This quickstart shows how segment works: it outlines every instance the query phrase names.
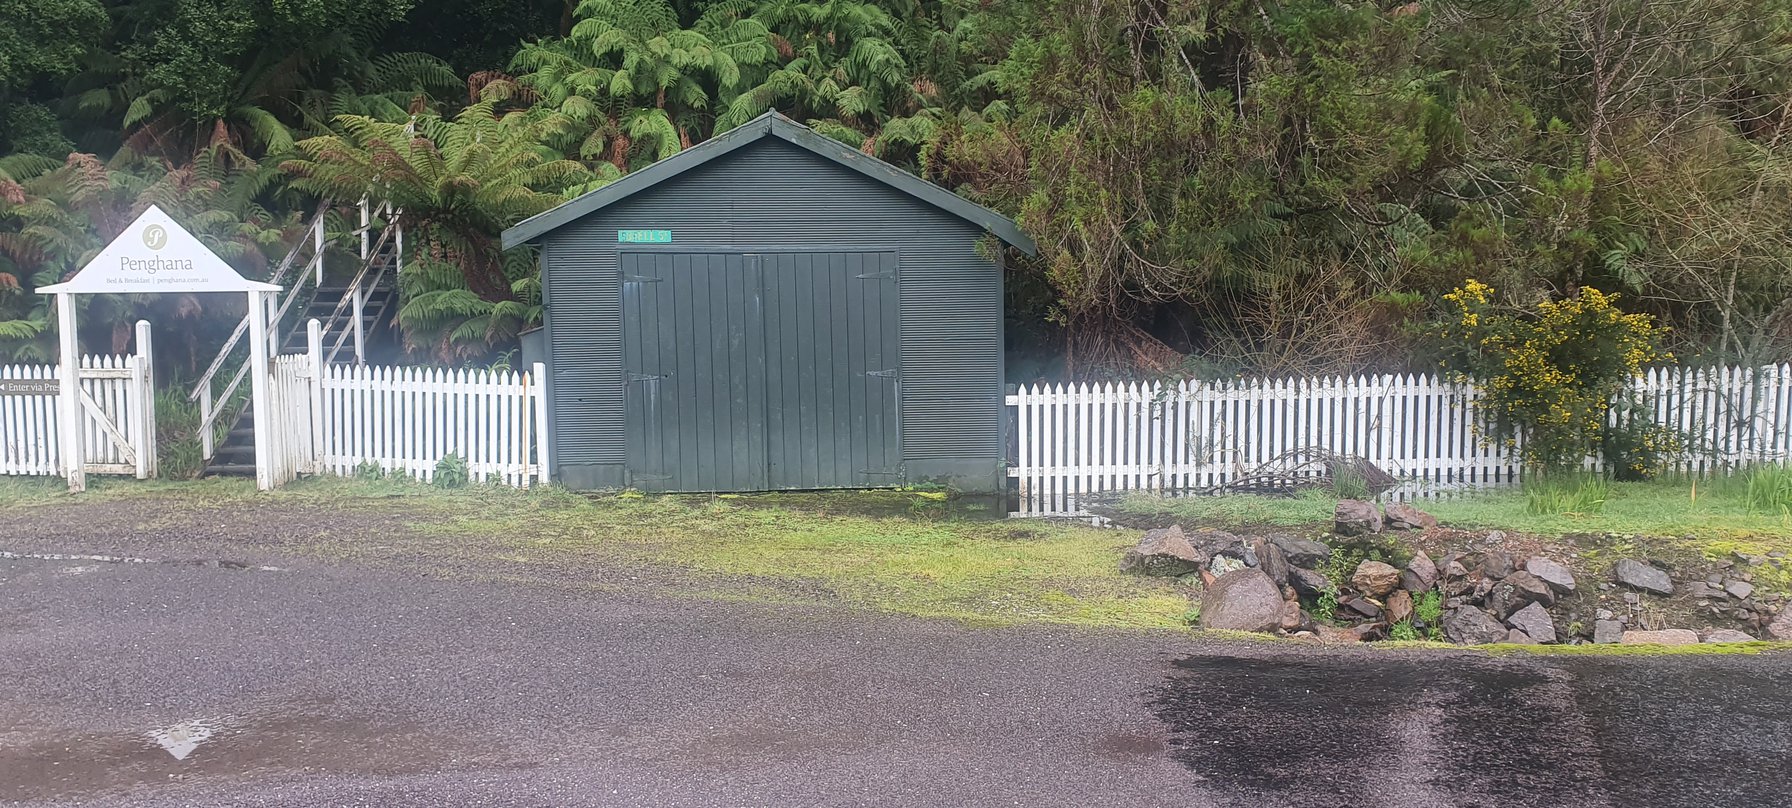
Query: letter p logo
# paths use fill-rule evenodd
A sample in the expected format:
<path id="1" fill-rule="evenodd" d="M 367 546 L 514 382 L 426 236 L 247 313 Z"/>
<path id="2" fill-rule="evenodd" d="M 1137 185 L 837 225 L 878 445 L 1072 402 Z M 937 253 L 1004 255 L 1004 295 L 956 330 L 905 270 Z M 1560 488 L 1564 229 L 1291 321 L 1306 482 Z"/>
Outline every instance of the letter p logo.
<path id="1" fill-rule="evenodd" d="M 145 228 L 142 235 L 143 244 L 151 250 L 158 251 L 164 247 L 168 240 L 168 235 L 164 227 L 153 224 Z"/>

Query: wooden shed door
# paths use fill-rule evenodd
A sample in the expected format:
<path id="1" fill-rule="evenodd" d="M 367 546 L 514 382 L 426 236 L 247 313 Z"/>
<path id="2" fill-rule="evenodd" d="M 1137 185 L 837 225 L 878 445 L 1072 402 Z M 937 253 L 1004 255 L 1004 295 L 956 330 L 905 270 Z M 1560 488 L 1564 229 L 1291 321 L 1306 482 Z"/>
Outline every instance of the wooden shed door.
<path id="1" fill-rule="evenodd" d="M 631 485 L 647 490 L 680 491 L 761 490 L 767 488 L 764 330 L 761 312 L 762 285 L 759 268 L 737 253 L 620 253 L 623 296 L 626 456 Z"/>
<path id="2" fill-rule="evenodd" d="M 742 254 L 644 252 L 622 253 L 626 447 L 631 486 L 658 491 L 738 491 L 882 486 L 900 483 L 896 255 L 888 252 Z"/>

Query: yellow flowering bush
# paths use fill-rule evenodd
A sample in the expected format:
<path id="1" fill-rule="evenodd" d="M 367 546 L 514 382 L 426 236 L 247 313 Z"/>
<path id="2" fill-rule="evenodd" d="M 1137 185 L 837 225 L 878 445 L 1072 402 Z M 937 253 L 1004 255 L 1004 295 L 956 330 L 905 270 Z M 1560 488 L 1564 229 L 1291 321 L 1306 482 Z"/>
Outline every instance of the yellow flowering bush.
<path id="1" fill-rule="evenodd" d="M 1617 296 L 1584 286 L 1573 297 L 1538 303 L 1534 309 L 1502 309 L 1495 304 L 1493 287 L 1471 279 L 1443 297 L 1449 312 L 1440 328 L 1445 375 L 1455 382 L 1476 384 L 1483 392 L 1480 408 L 1489 421 L 1481 427 L 1485 438 L 1518 446 L 1527 465 L 1549 472 L 1578 468 L 1589 454 L 1619 445 L 1633 449 L 1624 457 L 1607 458 L 1618 471 L 1636 465 L 1637 476 L 1648 476 L 1672 448 L 1669 436 L 1634 434 L 1621 441 L 1608 426 L 1613 407 L 1626 398 L 1630 385 L 1646 364 L 1670 359 L 1660 348 L 1662 332 L 1648 315 L 1624 313 L 1616 307 Z M 1654 429 L 1646 425 L 1622 428 L 1626 433 Z"/>

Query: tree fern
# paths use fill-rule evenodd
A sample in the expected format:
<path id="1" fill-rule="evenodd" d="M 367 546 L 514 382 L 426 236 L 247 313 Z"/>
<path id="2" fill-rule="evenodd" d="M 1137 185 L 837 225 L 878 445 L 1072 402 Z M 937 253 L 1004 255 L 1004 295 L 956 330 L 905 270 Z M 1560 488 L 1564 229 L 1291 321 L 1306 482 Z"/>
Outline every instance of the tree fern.
<path id="1" fill-rule="evenodd" d="M 336 121 L 339 132 L 299 142 L 301 156 L 282 164 L 296 188 L 331 198 L 358 198 L 364 194 L 402 211 L 408 252 L 399 275 L 404 301 L 398 314 L 409 346 L 450 360 L 479 355 L 514 337 L 517 329 L 504 304 L 516 302 L 515 281 L 536 272 L 532 265 L 501 253 L 497 239 L 504 228 L 561 202 L 566 189 L 588 184 L 597 177 L 583 165 L 560 157 L 546 142 L 565 136 L 567 117 L 543 111 L 498 113 L 494 101 L 481 101 L 448 118 L 426 114 L 398 123 L 347 115 Z"/>

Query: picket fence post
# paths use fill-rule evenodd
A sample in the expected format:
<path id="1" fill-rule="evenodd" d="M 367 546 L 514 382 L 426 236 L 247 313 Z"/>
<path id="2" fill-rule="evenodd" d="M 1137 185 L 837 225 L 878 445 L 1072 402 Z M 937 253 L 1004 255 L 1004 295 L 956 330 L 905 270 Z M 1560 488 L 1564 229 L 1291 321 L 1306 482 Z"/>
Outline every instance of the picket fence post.
<path id="1" fill-rule="evenodd" d="M 306 360 L 309 377 L 307 383 L 310 405 L 309 417 L 310 451 L 306 453 L 305 473 L 317 474 L 324 470 L 324 399 L 323 395 L 324 371 L 322 356 L 322 325 L 316 317 L 307 322 L 307 347 Z"/>
<path id="2" fill-rule="evenodd" d="M 536 479 L 543 484 L 548 483 L 551 472 L 551 461 L 550 452 L 551 436 L 549 432 L 546 365 L 537 361 L 532 366 L 530 378 L 530 396 L 533 401 L 534 418 L 532 423 L 536 444 Z"/>

